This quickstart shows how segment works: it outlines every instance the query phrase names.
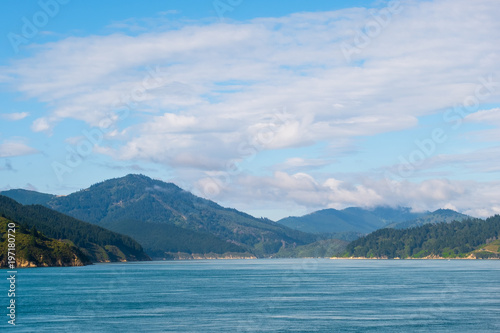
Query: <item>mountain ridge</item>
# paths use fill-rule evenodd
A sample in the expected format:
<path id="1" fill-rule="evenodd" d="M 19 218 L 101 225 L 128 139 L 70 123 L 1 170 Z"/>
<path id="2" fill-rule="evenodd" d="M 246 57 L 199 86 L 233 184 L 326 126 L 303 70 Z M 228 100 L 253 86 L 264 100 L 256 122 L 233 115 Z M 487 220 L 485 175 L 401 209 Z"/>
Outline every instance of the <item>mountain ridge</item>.
<path id="1" fill-rule="evenodd" d="M 52 209 L 90 223 L 96 224 L 135 238 L 140 230 L 142 243 L 148 253 L 153 253 L 158 257 L 169 258 L 179 252 L 202 254 L 194 252 L 197 240 L 206 239 L 208 234 L 212 235 L 211 242 L 201 251 L 222 254 L 226 252 L 247 253 L 260 257 L 268 257 L 283 247 L 308 244 L 316 240 L 315 236 L 288 228 L 270 220 L 257 218 L 231 208 L 225 208 L 214 202 L 194 195 L 174 184 L 152 179 L 146 176 L 130 174 L 124 177 L 110 179 L 95 184 L 86 189 L 64 196 L 51 197 L 43 204 Z M 184 244 L 179 243 L 173 248 L 158 239 L 157 234 L 171 235 L 175 238 L 184 239 Z M 191 248 L 183 248 L 187 241 Z M 30 192 L 31 198 L 40 198 Z"/>
<path id="2" fill-rule="evenodd" d="M 354 232 L 366 234 L 387 226 L 391 222 L 402 222 L 408 219 L 414 219 L 419 217 L 424 213 L 413 213 L 409 207 L 402 207 L 394 208 L 382 206 L 371 209 L 366 209 L 358 207 L 350 207 L 342 210 L 338 210 L 331 208 L 317 211 L 298 217 L 288 217 L 280 220 L 277 222 L 301 231 L 315 233 L 339 233 Z"/>
<path id="3" fill-rule="evenodd" d="M 241 257 L 269 257 L 284 255 L 320 253 L 327 244 L 332 249 L 339 249 L 346 244 L 338 241 L 326 242 L 330 239 L 341 239 L 345 241 L 351 241 L 380 229 L 417 227 L 426 223 L 450 222 L 451 220 L 469 218 L 467 216 L 451 210 L 442 209 L 431 212 L 413 212 L 409 207 L 395 207 L 381 206 L 368 209 L 357 207 L 350 207 L 342 210 L 324 209 L 299 217 L 287 217 L 276 222 L 263 218 L 257 218 L 233 208 L 226 208 L 214 202 L 197 196 L 174 184 L 153 179 L 144 175 L 130 174 L 123 177 L 104 180 L 79 191 L 63 196 L 59 196 L 27 190 L 11 190 L 0 193 L 13 196 L 26 203 L 36 202 L 73 217 L 131 237 L 139 241 L 150 255 L 158 259 L 166 259 L 208 257 Z"/>
<path id="4" fill-rule="evenodd" d="M 465 220 L 471 218 L 470 216 L 460 213 L 450 209 L 439 209 L 429 213 L 416 219 L 412 220 L 405 221 L 397 223 L 393 223 L 387 226 L 388 228 L 403 229 L 418 227 L 427 224 L 433 224 L 446 222 L 459 221 Z"/>

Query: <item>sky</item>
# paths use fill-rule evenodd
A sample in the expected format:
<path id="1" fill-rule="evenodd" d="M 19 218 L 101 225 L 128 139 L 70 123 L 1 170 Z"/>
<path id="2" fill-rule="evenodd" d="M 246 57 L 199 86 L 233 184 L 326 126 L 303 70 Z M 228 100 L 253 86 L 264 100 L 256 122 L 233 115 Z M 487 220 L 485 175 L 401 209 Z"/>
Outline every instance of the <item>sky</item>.
<path id="1" fill-rule="evenodd" d="M 367 1 L 278 1 L 248 0 L 96 1 L 60 0 L 20 1 L 6 0 L 0 13 L 0 191 L 19 187 L 63 196 L 102 181 L 134 173 L 173 183 L 197 195 L 257 216 L 275 220 L 327 208 L 403 206 L 419 211 L 448 208 L 480 218 L 500 213 L 500 7 L 497 0 Z"/>

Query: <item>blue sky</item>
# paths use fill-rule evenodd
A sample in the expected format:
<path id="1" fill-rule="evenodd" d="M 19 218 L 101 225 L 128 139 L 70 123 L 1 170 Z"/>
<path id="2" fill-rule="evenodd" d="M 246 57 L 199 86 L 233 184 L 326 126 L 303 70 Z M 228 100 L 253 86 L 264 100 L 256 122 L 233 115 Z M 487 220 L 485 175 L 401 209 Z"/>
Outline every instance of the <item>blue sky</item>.
<path id="1" fill-rule="evenodd" d="M 23 188 L 64 195 L 106 179 L 136 173 L 174 183 L 194 193 L 254 215 L 276 219 L 290 215 L 300 215 L 322 208 L 371 207 L 379 205 L 408 206 L 421 211 L 448 207 L 480 218 L 500 213 L 500 77 L 499 8 L 495 0 L 377 1 L 257 1 L 243 0 L 153 1 L 47 1 L 4 2 L 0 24 L 0 190 Z"/>

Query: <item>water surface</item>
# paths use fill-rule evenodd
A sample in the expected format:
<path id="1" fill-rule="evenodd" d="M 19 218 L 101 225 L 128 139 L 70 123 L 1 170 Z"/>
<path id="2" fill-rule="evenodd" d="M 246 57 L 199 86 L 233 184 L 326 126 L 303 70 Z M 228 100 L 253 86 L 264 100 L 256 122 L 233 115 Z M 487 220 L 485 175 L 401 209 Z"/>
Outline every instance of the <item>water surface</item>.
<path id="1" fill-rule="evenodd" d="M 462 260 L 368 260 L 288 259 L 284 260 L 228 260 L 176 261 L 100 264 L 83 267 L 19 269 L 17 281 L 17 326 L 8 330 L 19 332 L 454 332 L 500 332 L 500 261 Z M 3 315 L 0 329 L 8 328 L 7 316 Z M 6 292 L 1 292 L 0 301 L 7 306 Z"/>

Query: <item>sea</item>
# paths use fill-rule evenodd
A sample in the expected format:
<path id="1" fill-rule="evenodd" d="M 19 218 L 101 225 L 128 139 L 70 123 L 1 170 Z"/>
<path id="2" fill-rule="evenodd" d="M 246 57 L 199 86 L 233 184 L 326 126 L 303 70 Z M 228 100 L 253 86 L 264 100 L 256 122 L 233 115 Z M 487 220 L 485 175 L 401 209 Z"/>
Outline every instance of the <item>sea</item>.
<path id="1" fill-rule="evenodd" d="M 500 332 L 500 260 L 342 260 L 318 259 L 257 259 L 253 260 L 208 260 L 139 262 L 98 264 L 82 267 L 66 267 L 17 269 L 15 285 L 15 327 L 8 323 L 9 283 L 7 270 L 0 270 L 4 282 L 0 297 L 3 312 L 0 332 L 271 332 Z"/>

